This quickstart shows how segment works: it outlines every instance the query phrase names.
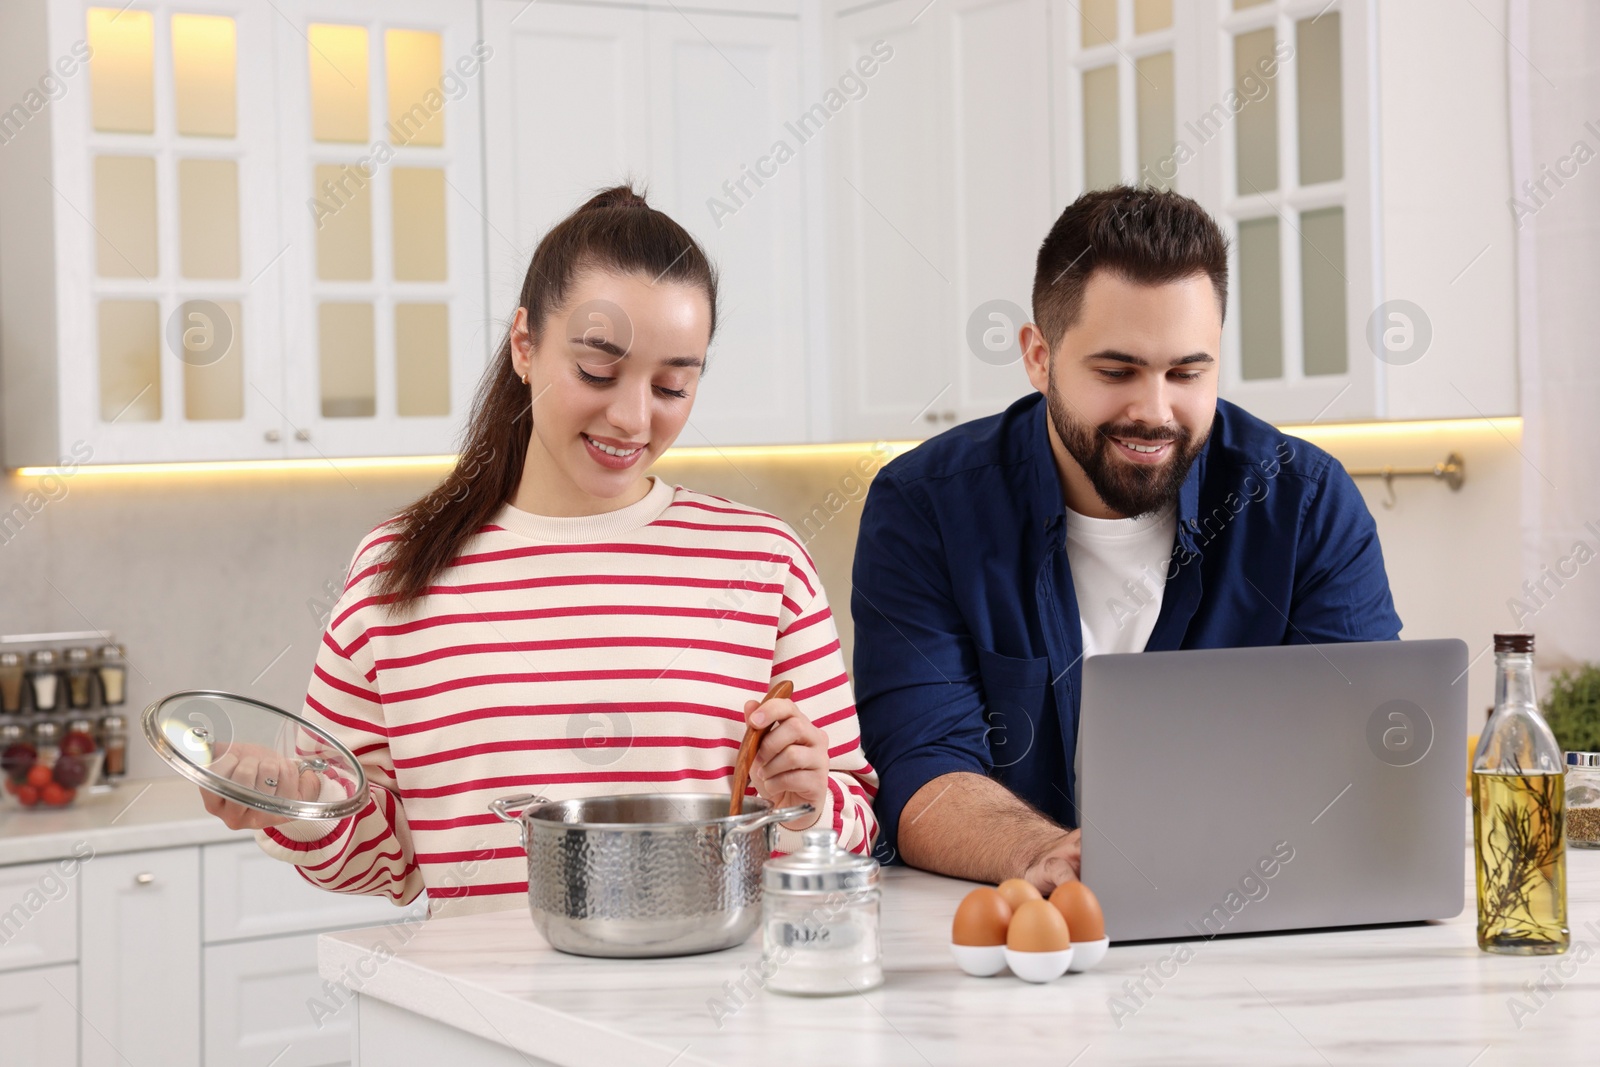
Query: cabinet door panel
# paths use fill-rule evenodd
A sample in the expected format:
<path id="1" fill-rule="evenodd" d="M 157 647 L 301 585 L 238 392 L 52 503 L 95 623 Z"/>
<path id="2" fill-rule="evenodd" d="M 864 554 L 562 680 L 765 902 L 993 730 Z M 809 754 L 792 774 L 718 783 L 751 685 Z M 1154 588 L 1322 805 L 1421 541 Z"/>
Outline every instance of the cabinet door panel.
<path id="1" fill-rule="evenodd" d="M 798 20 L 696 15 L 692 24 L 675 12 L 657 11 L 650 19 L 653 157 L 652 200 L 699 239 L 719 272 L 719 324 L 691 418 L 679 442 L 691 446 L 798 442 L 807 439 L 806 358 L 818 356 L 806 342 L 803 157 L 819 150 L 818 130 L 797 126 L 802 117 Z"/>
<path id="2" fill-rule="evenodd" d="M 199 848 L 191 847 L 95 857 L 81 871 L 82 1064 L 86 1067 L 196 1067 L 200 1062 L 200 949 Z"/>
<path id="3" fill-rule="evenodd" d="M 34 1067 L 78 1067 L 77 967 L 69 965 L 0 975 L 0 1046 L 6 1063 Z"/>
<path id="4" fill-rule="evenodd" d="M 317 968 L 317 934 L 209 946 L 205 951 L 206 983 L 204 998 L 206 1023 L 205 1062 L 207 1067 L 316 1067 L 346 1063 L 351 1057 L 351 1033 L 356 1010 L 352 997 L 334 987 L 325 987 Z"/>
<path id="5" fill-rule="evenodd" d="M 484 73 L 496 60 L 480 43 L 473 0 L 284 0 L 277 4 L 284 242 L 285 411 L 292 428 L 286 444 L 291 458 L 446 454 L 453 451 L 492 342 L 484 310 L 486 294 L 481 143 Z"/>
<path id="6" fill-rule="evenodd" d="M 889 3 L 838 19 L 830 70 L 844 72 L 870 57 L 879 61 L 864 98 L 848 102 L 830 121 L 828 135 L 835 138 L 836 173 L 827 190 L 834 209 L 835 378 L 844 438 L 903 440 L 938 430 L 940 412 L 952 405 L 954 339 L 960 335 L 951 187 L 948 98 L 947 46 L 934 11 L 913 23 L 919 3 Z"/>
<path id="7" fill-rule="evenodd" d="M 77 916 L 78 880 L 82 865 L 75 857 L 61 861 L 0 868 L 0 971 L 71 962 L 76 959 L 78 942 Z"/>
<path id="8" fill-rule="evenodd" d="M 147 133 L 94 130 L 87 71 L 75 75 L 85 84 L 54 103 L 48 117 L 55 142 L 49 180 L 55 248 L 39 265 L 54 272 L 55 350 L 29 354 L 58 364 L 58 458 L 69 453 L 91 463 L 257 459 L 282 457 L 281 231 L 272 205 L 279 201 L 274 85 L 274 13 L 239 0 L 202 0 L 174 12 L 163 4 L 151 20 L 154 125 Z M 232 128 L 213 123 L 211 136 L 188 136 L 181 60 L 194 54 L 182 21 L 202 14 L 213 22 L 206 45 L 214 98 L 231 94 Z M 50 4 L 50 56 L 68 55 L 86 40 L 86 5 Z M 116 218 L 132 209 L 154 245 L 148 256 L 126 242 Z M 116 179 L 131 160 L 154 184 L 134 205 Z M 131 305 L 140 308 L 151 328 L 128 331 L 118 311 Z M 100 58 L 116 64 L 115 41 Z"/>
<path id="9" fill-rule="evenodd" d="M 483 11 L 485 40 L 494 50 L 494 58 L 484 67 L 491 321 L 502 331 L 513 315 L 533 250 L 546 231 L 593 192 L 629 178 L 645 182 L 650 176 L 646 14 L 642 9 L 532 5 L 523 0 L 485 0 Z"/>
<path id="10" fill-rule="evenodd" d="M 1055 219 L 1051 194 L 1051 136 L 1048 76 L 1048 24 L 1045 0 L 965 1 L 940 13 L 949 26 L 954 75 L 947 91 L 953 94 L 955 145 L 947 164 L 956 172 L 954 211 L 957 243 L 957 334 L 949 340 L 956 354 L 956 386 L 941 406 L 962 421 L 996 413 L 1031 390 L 1016 343 L 1017 329 L 1032 317 L 1031 296 L 1036 251 Z M 1009 345 L 997 343 L 1009 332 Z"/>
<path id="11" fill-rule="evenodd" d="M 420 900 L 402 911 L 384 897 L 332 893 L 308 884 L 291 866 L 267 855 L 252 841 L 203 846 L 202 854 L 204 897 L 204 936 L 207 943 L 426 918 L 426 904 Z"/>

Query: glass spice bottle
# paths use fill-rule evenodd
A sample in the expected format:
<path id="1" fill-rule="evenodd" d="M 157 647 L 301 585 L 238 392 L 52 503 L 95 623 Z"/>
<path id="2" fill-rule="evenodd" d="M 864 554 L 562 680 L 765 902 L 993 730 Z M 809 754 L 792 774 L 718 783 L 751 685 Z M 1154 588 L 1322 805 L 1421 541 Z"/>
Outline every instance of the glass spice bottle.
<path id="1" fill-rule="evenodd" d="M 100 661 L 98 670 L 101 686 L 102 702 L 109 707 L 121 706 L 126 700 L 126 662 L 123 647 L 117 644 L 107 644 L 100 648 Z"/>
<path id="2" fill-rule="evenodd" d="M 1564 765 L 1560 748 L 1538 709 L 1533 677 L 1533 635 L 1524 633 L 1495 634 L 1496 672 L 1495 710 L 1484 730 L 1474 757 L 1472 782 L 1473 834 L 1478 914 L 1477 938 L 1480 949 L 1494 953 L 1528 955 L 1558 954 L 1568 950 L 1571 938 L 1567 920 Z"/>
<path id="3" fill-rule="evenodd" d="M 93 671 L 90 665 L 91 659 L 91 649 L 84 647 L 67 648 L 64 656 L 66 664 L 65 672 L 67 705 L 70 709 L 87 709 L 93 704 Z"/>
<path id="4" fill-rule="evenodd" d="M 11 714 L 20 713 L 22 707 L 25 672 L 24 660 L 20 653 L 10 651 L 0 652 L 0 712 Z"/>
<path id="5" fill-rule="evenodd" d="M 1577 848 L 1600 849 L 1600 752 L 1566 752 L 1566 838 L 1568 845 Z"/>
<path id="6" fill-rule="evenodd" d="M 39 649 L 30 653 L 28 674 L 29 688 L 34 710 L 40 712 L 51 712 L 58 708 L 60 696 L 60 677 L 57 671 L 57 655 L 53 649 Z"/>
<path id="7" fill-rule="evenodd" d="M 41 720 L 34 725 L 33 741 L 37 754 L 37 761 L 47 766 L 53 766 L 60 754 L 61 725 L 58 721 L 48 720 Z"/>
<path id="8" fill-rule="evenodd" d="M 112 714 L 104 717 L 101 722 L 100 743 L 104 751 L 103 776 L 107 781 L 115 781 L 124 778 L 127 772 L 127 742 L 126 723 L 123 716 Z"/>

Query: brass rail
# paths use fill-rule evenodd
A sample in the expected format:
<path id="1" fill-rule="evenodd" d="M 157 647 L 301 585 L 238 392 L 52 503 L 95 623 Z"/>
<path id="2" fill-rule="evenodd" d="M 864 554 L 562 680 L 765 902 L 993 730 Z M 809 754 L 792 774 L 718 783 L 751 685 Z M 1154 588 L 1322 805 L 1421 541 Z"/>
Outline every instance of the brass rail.
<path id="1" fill-rule="evenodd" d="M 1429 467 L 1415 467 L 1407 468 L 1388 466 L 1369 468 L 1348 468 L 1347 473 L 1353 478 L 1364 478 L 1375 477 L 1384 479 L 1387 497 L 1383 504 L 1384 508 L 1393 508 L 1396 502 L 1393 484 L 1395 478 L 1410 477 L 1430 477 L 1444 481 L 1452 491 L 1459 491 L 1464 482 L 1464 459 L 1458 452 L 1450 452 L 1444 461 Z"/>

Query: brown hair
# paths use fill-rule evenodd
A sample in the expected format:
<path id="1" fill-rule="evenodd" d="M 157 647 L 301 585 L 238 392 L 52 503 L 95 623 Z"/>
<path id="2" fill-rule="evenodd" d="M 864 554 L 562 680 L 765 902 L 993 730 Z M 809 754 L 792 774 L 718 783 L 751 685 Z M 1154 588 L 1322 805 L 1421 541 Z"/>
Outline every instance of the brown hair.
<path id="1" fill-rule="evenodd" d="M 529 391 L 512 367 L 509 328 L 478 385 L 456 466 L 441 484 L 393 519 L 387 532 L 394 538 L 382 561 L 375 592 L 397 609 L 426 594 L 432 581 L 455 558 L 462 546 L 517 491 L 533 430 Z M 532 257 L 518 302 L 526 310 L 532 341 L 539 343 L 547 316 L 561 310 L 575 279 L 588 270 L 636 273 L 700 287 L 708 298 L 712 334 L 717 320 L 717 276 L 703 249 L 687 231 L 626 184 L 600 191 L 555 226 L 541 240 Z"/>
<path id="2" fill-rule="evenodd" d="M 1083 194 L 1063 211 L 1039 249 L 1032 295 L 1034 319 L 1049 344 L 1055 345 L 1078 318 L 1089 278 L 1096 269 L 1112 271 L 1133 282 L 1151 285 L 1168 283 L 1201 273 L 1209 277 L 1224 315 L 1228 290 L 1228 243 L 1212 218 L 1193 200 L 1172 192 L 1122 185 Z"/>

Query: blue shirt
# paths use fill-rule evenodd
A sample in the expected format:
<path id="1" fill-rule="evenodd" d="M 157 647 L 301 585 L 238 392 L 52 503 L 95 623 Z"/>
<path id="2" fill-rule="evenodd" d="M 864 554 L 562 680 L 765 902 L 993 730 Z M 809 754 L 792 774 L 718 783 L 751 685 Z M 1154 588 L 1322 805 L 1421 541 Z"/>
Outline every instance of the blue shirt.
<path id="1" fill-rule="evenodd" d="M 853 568 L 854 677 L 863 745 L 881 780 L 874 808 L 882 826 L 880 854 L 893 856 L 901 809 L 924 784 L 957 770 L 989 775 L 1057 822 L 1076 827 L 1074 763 L 1081 686 L 1082 632 L 1066 548 L 1066 504 L 1048 438 L 1044 397 L 1034 392 L 1000 414 L 951 429 L 892 461 L 875 477 L 865 504 Z M 1330 455 L 1219 399 L 1209 437 L 1179 490 L 1177 534 L 1161 605 L 1147 651 L 1396 639 L 1402 626 L 1393 604 L 1374 522 L 1350 477 Z"/>

